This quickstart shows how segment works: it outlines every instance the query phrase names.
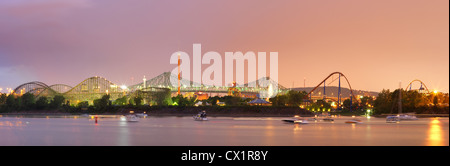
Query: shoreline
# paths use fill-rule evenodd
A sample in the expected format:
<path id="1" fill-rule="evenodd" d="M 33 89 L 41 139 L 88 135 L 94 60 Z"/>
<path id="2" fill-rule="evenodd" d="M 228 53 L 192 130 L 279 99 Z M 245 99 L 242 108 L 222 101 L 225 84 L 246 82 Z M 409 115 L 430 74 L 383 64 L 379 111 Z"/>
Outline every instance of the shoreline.
<path id="1" fill-rule="evenodd" d="M 0 113 L 0 117 L 25 116 L 78 116 L 87 115 L 91 116 L 96 115 L 108 117 L 106 116 L 117 116 L 129 114 L 124 112 L 112 113 L 97 113 L 93 112 L 89 113 L 76 113 L 54 112 L 12 112 L 8 113 Z M 208 113 L 208 117 L 291 117 L 300 114 L 295 114 L 287 113 L 289 114 L 272 113 L 266 114 L 268 113 L 243 113 L 239 114 L 225 113 Z M 148 117 L 170 117 L 168 116 L 177 117 L 191 117 L 197 114 L 195 112 L 194 114 L 188 113 L 181 113 L 169 112 L 163 113 L 160 112 L 156 113 L 147 113 Z M 435 118 L 440 117 L 449 118 L 449 114 L 414 114 L 418 118 Z M 372 117 L 379 118 L 385 118 L 390 115 L 397 115 L 395 114 L 384 114 L 380 115 L 372 115 Z M 304 115 L 306 114 L 300 115 L 302 117 L 314 117 L 314 114 L 308 115 L 310 114 Z M 351 117 L 351 115 L 340 115 L 338 116 Z M 359 116 L 364 116 L 362 115 L 356 115 Z M 136 113 L 141 113 L 140 111 Z"/>

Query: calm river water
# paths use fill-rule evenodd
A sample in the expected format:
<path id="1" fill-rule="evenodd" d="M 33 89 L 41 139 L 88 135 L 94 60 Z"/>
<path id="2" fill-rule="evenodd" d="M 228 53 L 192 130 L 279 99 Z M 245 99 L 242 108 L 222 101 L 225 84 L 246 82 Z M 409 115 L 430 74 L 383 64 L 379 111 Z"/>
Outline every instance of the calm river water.
<path id="1" fill-rule="evenodd" d="M 335 118 L 335 122 L 312 121 L 308 124 L 291 124 L 280 121 L 287 118 L 274 117 L 252 118 L 209 117 L 209 121 L 194 121 L 192 117 L 151 117 L 141 118 L 139 122 L 128 122 L 120 118 L 120 116 L 99 118 L 97 125 L 92 117 L 70 116 L 49 117 L 44 116 L 38 117 L 25 117 L 1 116 L 0 121 L 0 146 L 380 146 L 449 146 L 449 118 L 421 118 L 416 121 L 403 121 L 399 123 L 386 123 L 384 118 L 368 118 L 360 117 L 363 123 L 359 124 L 346 124 L 345 121 L 351 119 L 350 117 Z"/>

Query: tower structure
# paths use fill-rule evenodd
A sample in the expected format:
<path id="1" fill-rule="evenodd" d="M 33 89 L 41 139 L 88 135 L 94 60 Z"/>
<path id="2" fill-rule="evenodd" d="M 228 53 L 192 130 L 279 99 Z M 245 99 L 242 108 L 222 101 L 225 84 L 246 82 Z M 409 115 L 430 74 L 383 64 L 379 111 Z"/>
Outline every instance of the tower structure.
<path id="1" fill-rule="evenodd" d="M 180 53 L 178 53 L 178 88 L 177 95 L 178 95 L 182 94 L 180 92 L 181 88 L 180 90 L 181 86 L 181 82 L 179 81 L 181 81 L 180 66 Z"/>
<path id="2" fill-rule="evenodd" d="M 143 83 L 143 89 L 147 88 L 146 87 L 146 80 L 147 80 L 144 74 Z"/>

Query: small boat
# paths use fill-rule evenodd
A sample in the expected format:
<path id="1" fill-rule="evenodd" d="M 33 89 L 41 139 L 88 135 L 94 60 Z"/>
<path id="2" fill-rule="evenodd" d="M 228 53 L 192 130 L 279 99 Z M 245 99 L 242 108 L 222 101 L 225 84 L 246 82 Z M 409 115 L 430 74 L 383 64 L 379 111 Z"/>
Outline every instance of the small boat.
<path id="1" fill-rule="evenodd" d="M 292 119 L 285 119 L 287 120 L 282 120 L 282 121 L 290 123 L 299 124 L 305 124 L 310 123 L 306 120 L 302 120 Z"/>
<path id="2" fill-rule="evenodd" d="M 127 121 L 130 122 L 138 122 L 139 121 L 139 117 L 138 117 L 135 115 L 128 115 L 126 116 L 125 116 Z"/>
<path id="3" fill-rule="evenodd" d="M 298 116 L 295 116 L 291 119 L 286 119 L 282 120 L 282 121 L 290 123 L 299 124 L 305 124 L 309 123 L 308 120 L 302 118 Z"/>
<path id="4" fill-rule="evenodd" d="M 398 120 L 418 120 L 418 119 L 415 115 L 405 114 L 401 114 L 396 116 L 400 119 Z"/>
<path id="5" fill-rule="evenodd" d="M 400 118 L 397 116 L 387 116 L 386 119 L 386 123 L 399 123 L 400 122 Z"/>
<path id="6" fill-rule="evenodd" d="M 361 120 L 353 119 L 351 120 L 345 121 L 345 123 L 352 124 L 362 123 L 362 121 Z"/>
<path id="7" fill-rule="evenodd" d="M 204 117 L 197 116 L 193 116 L 194 120 L 197 121 L 208 121 L 208 118 Z"/>
<path id="8" fill-rule="evenodd" d="M 208 119 L 206 115 L 206 113 L 207 112 L 203 111 L 194 116 L 193 117 L 195 121 L 208 121 Z"/>
<path id="9" fill-rule="evenodd" d="M 137 113 L 136 116 L 142 118 L 149 116 L 145 113 Z"/>

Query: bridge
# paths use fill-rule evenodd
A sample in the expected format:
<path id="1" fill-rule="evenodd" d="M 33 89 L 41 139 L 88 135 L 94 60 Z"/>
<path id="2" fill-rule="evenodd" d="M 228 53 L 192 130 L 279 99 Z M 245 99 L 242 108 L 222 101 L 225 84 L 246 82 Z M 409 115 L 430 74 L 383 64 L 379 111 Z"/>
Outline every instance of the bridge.
<path id="1" fill-rule="evenodd" d="M 171 81 L 177 82 L 178 76 L 170 73 L 172 72 L 165 72 L 149 80 L 145 80 L 145 85 L 144 82 L 130 86 L 130 90 L 137 90 L 147 86 L 151 87 L 168 88 L 174 96 L 178 91 L 178 86 L 172 86 Z M 191 93 L 200 92 L 209 93 L 224 94 L 228 94 L 231 86 L 233 85 L 227 86 L 210 86 L 192 82 L 191 80 L 181 79 L 182 84 L 180 88 L 180 93 Z M 269 84 L 278 85 L 278 93 L 281 94 L 285 93 L 290 89 L 288 89 L 267 77 L 261 78 L 253 82 L 248 83 L 243 85 L 238 85 L 235 87 L 241 94 L 248 95 L 256 95 L 263 91 L 265 91 L 269 88 L 260 86 L 260 82 L 264 81 Z M 192 86 L 194 85 L 201 85 L 199 86 Z M 188 85 L 190 86 L 183 86 Z M 254 85 L 256 86 L 249 86 Z"/>

